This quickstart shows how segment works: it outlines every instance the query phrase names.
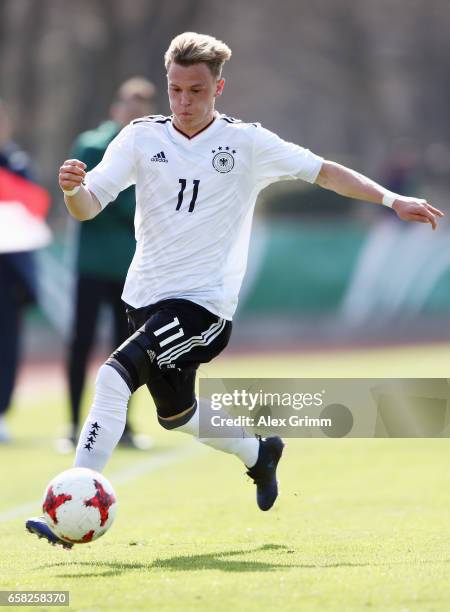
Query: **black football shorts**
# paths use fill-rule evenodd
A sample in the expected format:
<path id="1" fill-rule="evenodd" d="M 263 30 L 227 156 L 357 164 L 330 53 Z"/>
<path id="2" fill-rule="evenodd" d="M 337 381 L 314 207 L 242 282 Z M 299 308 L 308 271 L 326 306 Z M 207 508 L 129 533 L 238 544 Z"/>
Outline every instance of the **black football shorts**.
<path id="1" fill-rule="evenodd" d="M 158 416 L 171 417 L 191 407 L 195 401 L 195 385 L 196 371 L 200 364 L 211 361 L 228 345 L 232 327 L 231 321 L 218 317 L 203 307 L 185 299 L 170 299 L 161 301 L 147 307 L 135 309 L 127 306 L 127 314 L 131 335 L 139 330 L 144 333 L 147 344 L 148 374 L 146 384 L 156 404 Z"/>

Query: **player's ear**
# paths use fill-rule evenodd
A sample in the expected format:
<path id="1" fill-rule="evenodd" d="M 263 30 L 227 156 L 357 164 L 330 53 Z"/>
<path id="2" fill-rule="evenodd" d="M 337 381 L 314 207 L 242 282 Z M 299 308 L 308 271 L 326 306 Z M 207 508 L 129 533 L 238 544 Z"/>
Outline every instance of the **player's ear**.
<path id="1" fill-rule="evenodd" d="M 216 88 L 215 97 L 222 95 L 225 83 L 225 79 L 222 78 L 217 81 Z"/>

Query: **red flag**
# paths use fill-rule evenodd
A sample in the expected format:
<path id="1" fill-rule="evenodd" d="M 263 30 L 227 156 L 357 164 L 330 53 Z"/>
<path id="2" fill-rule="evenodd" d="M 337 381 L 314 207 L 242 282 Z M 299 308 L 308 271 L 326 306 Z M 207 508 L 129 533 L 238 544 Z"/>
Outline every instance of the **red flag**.
<path id="1" fill-rule="evenodd" d="M 0 252 L 11 252 L 36 249 L 44 246 L 50 242 L 51 233 L 44 220 L 49 208 L 50 197 L 47 191 L 41 187 L 3 168 L 0 168 Z"/>
<path id="2" fill-rule="evenodd" d="M 0 168 L 0 202 L 15 201 L 21 202 L 28 210 L 32 214 L 40 218 L 44 218 L 47 214 L 50 202 L 50 198 L 48 192 L 41 187 L 3 168 Z"/>

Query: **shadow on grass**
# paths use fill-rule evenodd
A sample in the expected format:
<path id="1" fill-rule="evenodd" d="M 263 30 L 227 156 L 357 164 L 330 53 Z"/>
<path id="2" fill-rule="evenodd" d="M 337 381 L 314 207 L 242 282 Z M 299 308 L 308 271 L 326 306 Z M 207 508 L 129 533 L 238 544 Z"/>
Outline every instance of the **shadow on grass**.
<path id="1" fill-rule="evenodd" d="M 70 573 L 58 574 L 54 577 L 67 578 L 117 576 L 136 570 L 140 571 L 145 570 L 160 569 L 172 571 L 184 571 L 189 572 L 201 570 L 217 570 L 225 572 L 267 572 L 291 569 L 321 569 L 373 567 L 411 564 L 411 560 L 378 562 L 353 562 L 313 563 L 276 563 L 272 561 L 249 561 L 232 559 L 233 556 L 238 556 L 259 553 L 268 553 L 272 551 L 291 553 L 296 552 L 285 545 L 267 544 L 252 550 L 234 550 L 223 552 L 215 552 L 206 554 L 178 555 L 162 559 L 158 558 L 150 563 L 109 561 L 101 562 L 73 561 L 50 563 L 36 567 L 37 570 L 60 567 L 68 569 L 73 565 L 74 571 Z M 450 563 L 450 559 L 440 560 L 421 560 L 420 563 Z M 79 571 L 82 566 L 91 570 L 95 568 L 99 571 Z"/>
<path id="2" fill-rule="evenodd" d="M 99 571 L 75 571 L 71 573 L 60 574 L 56 576 L 64 578 L 115 576 L 136 570 L 145 570 L 160 569 L 176 571 L 220 570 L 226 572 L 261 572 L 281 570 L 302 567 L 292 564 L 276 563 L 272 561 L 237 560 L 231 557 L 258 553 L 285 552 L 291 549 L 285 545 L 267 544 L 252 550 L 234 550 L 223 552 L 214 552 L 205 554 L 179 555 L 166 558 L 158 558 L 149 563 L 134 563 L 106 561 L 102 562 L 71 561 L 46 564 L 35 569 L 46 569 L 59 566 L 67 568 L 73 565 L 78 569 L 81 565 L 92 569 L 97 567 Z"/>

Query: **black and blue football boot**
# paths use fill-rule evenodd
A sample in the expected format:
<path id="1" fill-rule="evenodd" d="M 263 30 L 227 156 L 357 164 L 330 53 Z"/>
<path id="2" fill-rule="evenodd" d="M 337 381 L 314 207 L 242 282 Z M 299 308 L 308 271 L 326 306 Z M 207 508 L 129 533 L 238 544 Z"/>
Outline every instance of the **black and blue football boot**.
<path id="1" fill-rule="evenodd" d="M 257 499 L 258 507 L 263 511 L 269 510 L 273 505 L 278 495 L 278 483 L 276 477 L 276 469 L 283 452 L 284 444 L 281 438 L 276 436 L 263 439 L 258 435 L 260 445 L 257 462 L 254 466 L 248 469 L 247 473 L 253 480 L 256 485 Z"/>
<path id="2" fill-rule="evenodd" d="M 41 517 L 34 517 L 27 520 L 25 524 L 26 528 L 29 532 L 38 536 L 38 538 L 45 538 L 49 543 L 53 545 L 57 545 L 61 546 L 66 549 L 71 549 L 74 545 L 61 539 L 52 532 L 45 519 L 42 515 Z"/>

